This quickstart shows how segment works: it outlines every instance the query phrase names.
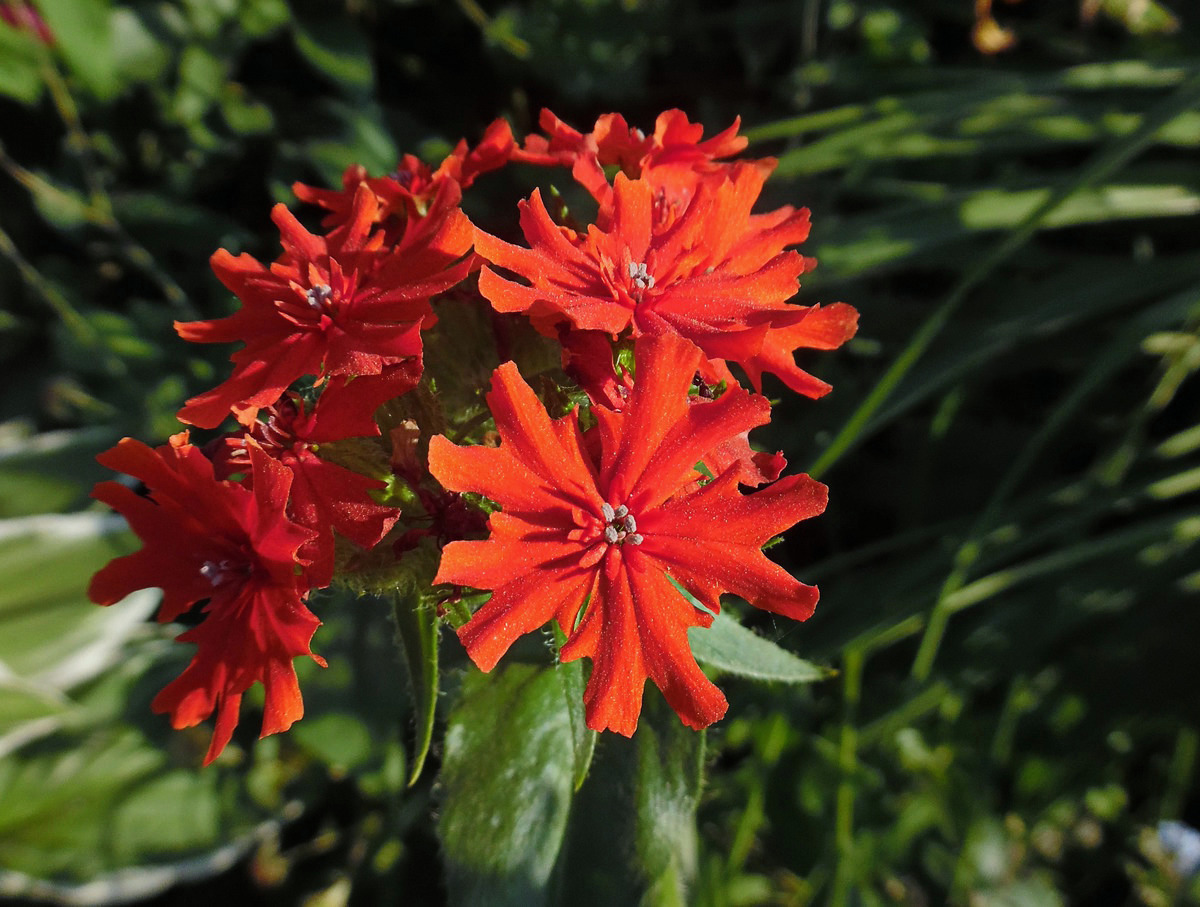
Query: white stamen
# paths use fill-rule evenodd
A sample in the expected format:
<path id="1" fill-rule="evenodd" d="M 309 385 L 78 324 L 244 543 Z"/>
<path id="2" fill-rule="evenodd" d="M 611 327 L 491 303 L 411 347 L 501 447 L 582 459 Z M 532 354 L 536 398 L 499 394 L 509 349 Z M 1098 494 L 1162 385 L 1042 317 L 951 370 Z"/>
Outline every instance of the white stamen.
<path id="1" fill-rule="evenodd" d="M 637 533 L 637 522 L 633 514 L 631 514 L 627 505 L 623 504 L 615 508 L 605 501 L 600 508 L 606 524 L 603 528 L 602 533 L 605 541 L 611 545 L 622 544 L 626 542 L 637 545 L 642 543 L 643 537 Z"/>
<path id="2" fill-rule="evenodd" d="M 231 565 L 228 560 L 223 560 L 219 562 L 207 561 L 200 567 L 199 573 L 215 587 L 225 581 L 228 577 Z"/>
<path id="3" fill-rule="evenodd" d="M 333 293 L 331 289 L 328 285 L 317 285 L 309 289 L 306 294 L 308 303 L 313 309 L 322 310 Z"/>
<path id="4" fill-rule="evenodd" d="M 646 264 L 644 262 L 638 263 L 630 262 L 628 265 L 628 275 L 631 282 L 636 289 L 646 290 L 654 287 L 655 283 L 655 278 L 648 273 Z"/>

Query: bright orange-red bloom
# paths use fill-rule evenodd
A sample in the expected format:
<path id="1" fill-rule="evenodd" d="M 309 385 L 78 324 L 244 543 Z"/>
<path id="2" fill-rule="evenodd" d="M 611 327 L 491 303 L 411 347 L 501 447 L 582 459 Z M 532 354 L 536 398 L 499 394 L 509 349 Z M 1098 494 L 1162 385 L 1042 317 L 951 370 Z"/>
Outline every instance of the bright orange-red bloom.
<path id="1" fill-rule="evenodd" d="M 351 438 L 366 438 L 380 434 L 372 415 L 379 405 L 412 389 L 420 375 L 420 361 L 389 367 L 383 375 L 351 379 L 335 378 L 328 382 L 315 405 L 307 408 L 300 396 L 290 393 L 256 413 L 241 414 L 246 432 L 225 436 L 211 446 L 217 477 L 245 473 L 252 482 L 251 455 L 258 448 L 288 468 L 294 474 L 287 510 L 288 517 L 315 534 L 300 550 L 300 558 L 309 562 L 308 576 L 312 586 L 323 587 L 332 581 L 335 564 L 334 530 L 364 549 L 370 549 L 381 540 L 401 515 L 397 508 L 376 503 L 370 493 L 384 489 L 385 482 L 353 471 L 316 455 L 319 445 Z"/>
<path id="2" fill-rule="evenodd" d="M 172 437 L 169 444 L 155 449 L 128 437 L 97 458 L 101 464 L 139 479 L 149 488 L 145 497 L 115 480 L 98 484 L 91 495 L 122 513 L 144 546 L 139 551 L 112 561 L 92 578 L 88 596 L 98 604 L 111 605 L 137 589 L 159 587 L 164 593 L 157 620 L 172 621 L 203 600 L 204 620 L 178 638 L 197 645 L 197 652 L 183 674 L 159 693 L 151 706 L 158 712 L 169 712 L 175 728 L 193 727 L 216 712 L 216 726 L 204 763 L 212 762 L 228 743 L 238 720 L 241 696 L 255 681 L 264 684 L 266 696 L 261 735 L 283 732 L 304 714 L 293 659 L 306 655 L 325 665 L 309 646 L 319 622 L 302 601 L 309 587 L 297 554 L 313 534 L 284 515 L 293 475 L 252 442 L 248 443 L 254 490 L 214 478 L 213 465 L 183 432 Z"/>
<path id="3" fill-rule="evenodd" d="M 326 227 L 340 227 L 352 219 L 353 200 L 361 184 L 376 196 L 379 222 L 402 228 L 408 219 L 425 217 L 443 207 L 457 205 L 461 199 L 461 190 L 469 187 L 479 175 L 499 168 L 507 164 L 516 147 L 511 129 L 505 120 L 497 119 L 489 125 L 481 142 L 473 149 L 463 139 L 435 170 L 413 155 L 405 154 L 393 174 L 372 178 L 362 165 L 352 165 L 343 173 L 343 188 L 339 190 L 326 189 L 295 183 L 292 189 L 300 200 L 320 206 L 330 212 L 323 222 Z"/>
<path id="4" fill-rule="evenodd" d="M 675 108 L 657 116 L 654 132 L 648 135 L 638 128 L 629 126 L 623 116 L 613 113 L 600 116 L 590 133 L 583 134 L 567 124 L 547 109 L 542 109 L 538 122 L 547 137 L 532 135 L 527 137 L 523 148 L 512 153 L 512 160 L 547 166 L 564 166 L 572 168 L 572 174 L 598 201 L 605 202 L 611 190 L 602 168 L 615 165 L 629 178 L 643 178 L 672 199 L 688 200 L 701 177 L 730 165 L 716 162 L 740 153 L 748 144 L 746 137 L 737 135 L 741 119 L 708 140 L 702 140 L 703 125 L 689 121 L 686 113 Z"/>
<path id="5" fill-rule="evenodd" d="M 351 220 L 328 238 L 311 235 L 282 204 L 275 207 L 271 216 L 280 229 L 285 254 L 268 268 L 247 254 L 236 257 L 221 249 L 211 259 L 216 276 L 241 300 L 242 308 L 228 318 L 176 324 L 177 333 L 186 340 L 206 343 L 244 341 L 245 347 L 232 355 L 233 372 L 223 384 L 188 401 L 178 414 L 181 421 L 209 429 L 218 426 L 232 410 L 272 405 L 291 384 L 306 374 L 319 377 L 379 375 L 385 367 L 421 356 L 420 329 L 433 317 L 429 299 L 460 281 L 470 270 L 471 224 L 457 207 L 443 208 L 427 217 L 409 222 L 401 239 L 394 245 L 385 242 L 382 230 L 376 230 L 379 200 L 363 185 L 356 191 Z"/>
<path id="6" fill-rule="evenodd" d="M 785 529 L 825 509 L 826 487 L 804 475 L 784 478 L 749 496 L 738 491 L 740 469 L 732 468 L 703 485 L 696 466 L 711 450 L 770 418 L 767 401 L 734 386 L 713 402 L 689 404 L 688 390 L 702 358 L 698 350 L 675 334 L 646 337 L 635 346 L 636 381 L 623 411 L 595 408 L 598 454 L 584 440 L 575 411 L 554 422 L 511 362 L 496 370 L 488 400 L 502 442 L 500 447 L 457 447 L 441 436 L 431 439 L 429 469 L 447 489 L 482 493 L 503 508 L 489 518 L 490 537 L 482 541 L 457 541 L 446 545 L 435 581 L 492 590 L 492 597 L 458 632 L 475 664 L 489 671 L 515 639 L 555 619 L 569 638 L 560 651 L 564 662 L 587 656 L 594 666 L 584 695 L 588 727 L 632 734 L 637 724 L 646 679 L 652 679 L 687 726 L 703 728 L 724 715 L 726 699 L 700 670 L 689 651 L 688 628 L 711 625 L 711 615 L 694 607 L 671 581 L 677 582 L 713 613 L 719 610 L 721 593 L 733 593 L 766 610 L 802 621 L 813 612 L 818 590 L 799 582 L 763 555 L 761 545 Z"/>
<path id="7" fill-rule="evenodd" d="M 758 389 L 763 371 L 775 373 L 793 390 L 814 398 L 828 392 L 829 385 L 795 366 L 794 351 L 799 348 L 834 349 L 854 334 L 858 315 L 849 305 L 799 306 L 786 302 L 796 293 L 798 277 L 816 263 L 787 248 L 807 239 L 810 213 L 786 207 L 764 215 L 750 214 L 767 173 L 763 168 L 746 163 L 732 169 L 728 178 L 704 180 L 682 214 L 665 213 L 656 203 L 656 190 L 649 182 L 616 175 L 611 223 L 607 229 L 592 225 L 584 236 L 554 224 L 537 191 L 521 207 L 520 224 L 531 249 L 520 248 L 477 230 L 475 250 L 495 267 L 482 268 L 478 289 L 501 312 L 527 312 L 542 329 L 564 320 L 572 329 L 602 331 L 614 336 L 629 328 L 634 336 L 666 330 L 689 339 L 709 357 L 701 371 L 707 382 L 736 381 L 724 362 L 738 362 Z M 524 283 L 502 277 L 497 268 L 517 275 Z"/>

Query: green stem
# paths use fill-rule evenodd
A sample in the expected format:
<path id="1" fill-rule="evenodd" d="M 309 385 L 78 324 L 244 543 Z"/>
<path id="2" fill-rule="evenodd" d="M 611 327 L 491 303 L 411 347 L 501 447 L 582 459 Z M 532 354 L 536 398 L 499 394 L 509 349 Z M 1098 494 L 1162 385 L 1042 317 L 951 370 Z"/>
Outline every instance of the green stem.
<path id="1" fill-rule="evenodd" d="M 860 700 L 864 657 L 863 650 L 856 648 L 846 648 L 843 659 L 843 680 L 844 714 L 841 730 L 838 756 L 839 778 L 836 797 L 835 840 L 837 857 L 830 903 L 833 907 L 844 907 L 848 902 L 854 875 L 853 853 L 854 847 L 853 815 L 856 790 L 858 731 L 856 724 L 857 709 Z"/>
<path id="2" fill-rule="evenodd" d="M 92 155 L 93 142 L 84 128 L 75 102 L 48 49 L 38 46 L 41 56 L 39 69 L 68 137 L 67 146 L 78 162 L 88 191 L 88 204 L 80 208 L 84 219 L 106 231 L 113 240 L 125 261 L 141 272 L 159 287 L 165 298 L 181 315 L 194 318 L 196 314 L 189 304 L 186 293 L 178 283 L 159 266 L 149 251 L 129 234 L 114 215 L 112 202 Z M 28 170 L 6 155 L 0 144 L 0 165 L 30 192 L 61 196 L 73 205 L 75 200 L 57 187 Z"/>
<path id="3" fill-rule="evenodd" d="M 414 586 L 406 592 L 397 591 L 392 598 L 393 617 L 397 631 L 397 641 L 408 671 L 415 723 L 415 735 L 408 786 L 413 786 L 420 777 L 431 746 L 434 728 L 439 685 L 438 645 L 440 624 L 435 609 L 419 595 Z"/>
<path id="4" fill-rule="evenodd" d="M 456 4 L 466 17 L 478 27 L 486 39 L 497 42 L 516 58 L 524 60 L 528 58 L 530 53 L 530 45 L 522 39 L 505 31 L 498 32 L 493 25 L 493 21 L 476 0 L 456 0 Z"/>
<path id="5" fill-rule="evenodd" d="M 1168 771 L 1167 781 L 1159 812 L 1159 818 L 1163 820 L 1176 819 L 1180 816 L 1194 771 L 1198 752 L 1200 748 L 1200 735 L 1193 727 L 1183 727 L 1179 731 Z"/>
<path id="6" fill-rule="evenodd" d="M 92 325 L 72 306 L 70 302 L 59 290 L 25 259 L 7 232 L 0 228 L 0 253 L 11 262 L 23 280 L 58 317 L 66 329 L 82 347 L 94 351 L 109 374 L 121 374 L 124 364 L 105 347 L 99 334 Z"/>

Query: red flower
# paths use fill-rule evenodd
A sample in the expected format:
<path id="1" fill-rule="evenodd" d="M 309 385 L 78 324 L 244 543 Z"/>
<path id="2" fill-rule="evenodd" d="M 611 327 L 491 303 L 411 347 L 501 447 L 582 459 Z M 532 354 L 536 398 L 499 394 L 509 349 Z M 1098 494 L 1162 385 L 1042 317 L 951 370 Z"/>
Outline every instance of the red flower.
<path id="1" fill-rule="evenodd" d="M 809 231 L 808 211 L 783 208 L 764 216 L 750 214 L 767 174 L 763 168 L 748 163 L 732 169 L 730 179 L 704 180 L 684 212 L 662 224 L 652 184 L 616 175 L 611 223 L 607 230 L 593 225 L 584 236 L 554 224 L 537 191 L 521 207 L 520 223 L 531 249 L 517 247 L 477 230 L 475 249 L 487 261 L 527 281 L 519 284 L 484 266 L 478 288 L 499 312 L 527 312 L 547 334 L 554 323 L 565 320 L 574 329 L 603 331 L 615 336 L 629 327 L 635 336 L 665 330 L 680 334 L 701 348 L 710 361 L 701 368 L 706 382 L 735 381 L 724 361 L 738 362 L 758 389 L 763 371 L 775 372 L 791 389 L 811 397 L 823 396 L 831 386 L 796 367 L 792 353 L 799 348 L 833 349 L 854 334 L 858 314 L 848 305 L 798 306 L 786 302 L 796 291 L 798 277 L 815 263 L 786 248 L 805 240 Z"/>
<path id="2" fill-rule="evenodd" d="M 244 305 L 237 313 L 219 320 L 175 324 L 177 332 L 186 340 L 205 343 L 244 341 L 245 347 L 233 354 L 234 371 L 223 384 L 188 401 L 178 414 L 181 421 L 213 429 L 233 410 L 271 405 L 297 379 L 307 374 L 320 377 L 378 375 L 386 367 L 421 355 L 420 329 L 433 317 L 429 298 L 459 282 L 470 269 L 471 224 L 458 208 L 448 208 L 411 224 L 397 245 L 385 246 L 382 232 L 373 230 L 378 214 L 378 200 L 361 185 L 356 193 L 351 222 L 325 239 L 308 233 L 282 204 L 275 207 L 271 216 L 280 229 L 285 255 L 267 268 L 246 253 L 236 257 L 221 249 L 212 257 L 213 271 Z"/>
<path id="3" fill-rule="evenodd" d="M 345 169 L 342 190 L 323 189 L 298 183 L 292 185 L 298 199 L 326 208 L 330 213 L 323 222 L 326 227 L 339 227 L 351 220 L 353 201 L 359 186 L 364 184 L 375 196 L 379 206 L 378 217 L 381 223 L 393 221 L 402 228 L 407 219 L 424 217 L 440 208 L 457 205 L 461 199 L 461 190 L 469 187 L 480 174 L 503 167 L 509 161 L 515 147 L 511 129 L 505 120 L 499 118 L 489 125 L 481 142 L 473 149 L 462 139 L 435 171 L 414 155 L 405 154 L 394 173 L 371 179 L 363 166 L 355 165 Z"/>
<path id="4" fill-rule="evenodd" d="M 738 154 L 747 147 L 747 138 L 738 135 L 740 117 L 729 128 L 703 142 L 703 125 L 689 122 L 687 114 L 677 108 L 659 114 L 652 135 L 629 125 L 620 114 L 606 114 L 598 118 L 592 131 L 585 135 L 564 122 L 547 109 L 543 109 L 538 122 L 548 137 L 532 135 L 526 138 L 524 148 L 513 152 L 511 159 L 544 166 L 566 166 L 571 168 L 573 177 L 605 207 L 611 202 L 611 188 L 603 168 L 615 165 L 628 177 L 646 179 L 669 205 L 686 205 L 699 181 L 709 174 L 722 172 L 731 165 L 716 161 Z"/>
<path id="5" fill-rule="evenodd" d="M 331 380 L 309 413 L 299 397 L 290 393 L 248 420 L 243 415 L 246 433 L 222 437 L 213 454 L 217 471 L 223 478 L 238 472 L 250 473 L 251 454 L 260 449 L 289 469 L 294 476 L 286 514 L 298 524 L 313 531 L 314 537 L 301 548 L 300 557 L 311 564 L 308 571 L 311 585 L 325 587 L 333 579 L 335 551 L 334 530 L 366 550 L 378 543 L 401 515 L 398 509 L 376 503 L 369 493 L 385 488 L 385 483 L 318 456 L 317 447 L 328 442 L 375 436 L 380 432 L 371 415 L 379 405 L 413 387 L 420 375 L 419 361 L 413 369 L 403 365 L 390 368 L 381 376 Z"/>
<path id="6" fill-rule="evenodd" d="M 447 489 L 485 494 L 503 508 L 489 518 L 488 540 L 452 542 L 445 547 L 436 581 L 493 590 L 493 596 L 458 633 L 478 667 L 489 671 L 517 637 L 555 618 L 568 638 L 560 653 L 564 662 L 587 656 L 594 666 L 584 695 L 588 727 L 630 735 L 636 729 L 645 680 L 652 679 L 687 726 L 701 728 L 722 717 L 727 706 L 723 695 L 702 673 L 689 652 L 688 627 L 710 625 L 712 616 L 694 607 L 672 583 L 672 578 L 714 613 L 723 592 L 739 595 L 760 608 L 796 619 L 807 619 L 817 602 L 817 589 L 800 583 L 762 554 L 761 547 L 771 536 L 825 509 L 826 487 L 804 475 L 785 478 L 749 496 L 737 491 L 739 469 L 731 469 L 701 487 L 695 465 L 713 448 L 770 418 L 768 402 L 735 387 L 710 403 L 690 406 L 687 392 L 702 356 L 678 335 L 663 334 L 641 340 L 635 348 L 636 380 L 624 412 L 595 408 L 600 452 L 592 457 L 581 433 L 576 412 L 553 422 L 511 362 L 497 368 L 488 400 L 502 441 L 501 447 L 457 447 L 439 435 L 431 440 L 430 471 Z"/>
<path id="7" fill-rule="evenodd" d="M 183 674 L 158 694 L 151 706 L 158 712 L 170 712 L 174 728 L 192 727 L 217 712 L 216 726 L 204 763 L 212 762 L 228 743 L 237 723 L 242 694 L 257 680 L 266 691 L 262 736 L 285 730 L 303 714 L 303 705 L 293 665 L 293 658 L 306 655 L 325 665 L 309 646 L 319 622 L 302 601 L 309 587 L 296 555 L 312 534 L 286 518 L 284 511 L 292 480 L 291 473 L 249 442 L 254 490 L 214 478 L 212 463 L 189 442 L 186 431 L 171 437 L 170 444 L 154 449 L 128 437 L 97 458 L 102 465 L 140 479 L 149 489 L 144 497 L 117 481 L 100 482 L 91 495 L 122 513 L 144 545 L 138 552 L 114 560 L 93 577 L 87 594 L 96 604 L 111 605 L 137 589 L 158 586 L 164 591 L 157 620 L 167 623 L 205 599 L 203 622 L 180 635 L 179 640 L 198 644 L 197 652 Z"/>

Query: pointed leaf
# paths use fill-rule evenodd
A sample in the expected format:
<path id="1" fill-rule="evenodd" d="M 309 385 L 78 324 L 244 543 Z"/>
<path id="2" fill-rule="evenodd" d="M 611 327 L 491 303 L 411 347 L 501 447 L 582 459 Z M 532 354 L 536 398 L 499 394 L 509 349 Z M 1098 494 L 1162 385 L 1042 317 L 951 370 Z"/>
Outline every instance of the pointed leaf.
<path id="1" fill-rule="evenodd" d="M 651 690 L 647 694 L 638 727 L 632 739 L 606 733 L 599 741 L 595 762 L 572 808 L 568 841 L 559 868 L 562 889 L 557 902 L 577 907 L 605 907 L 612 904 L 681 905 L 695 901 L 687 897 L 697 869 L 697 838 L 695 818 L 704 754 L 704 733 L 686 728 L 660 695 Z"/>
<path id="2" fill-rule="evenodd" d="M 37 39 L 31 34 L 14 28 L 0 27 L 0 94 L 30 105 L 40 98 L 43 88 L 43 82 L 38 67 L 38 50 L 36 46 Z"/>
<path id="3" fill-rule="evenodd" d="M 692 651 L 698 661 L 718 670 L 758 680 L 792 683 L 809 683 L 831 677 L 831 671 L 806 661 L 741 625 L 726 613 L 720 613 L 709 628 L 693 627 L 689 632 Z"/>
<path id="4" fill-rule="evenodd" d="M 524 664 L 511 664 L 488 675 L 472 672 L 464 683 L 461 701 L 451 714 L 446 735 L 441 783 L 445 793 L 438 829 L 445 858 L 450 904 L 526 907 L 550 903 L 549 883 L 565 833 L 573 786 L 574 755 L 571 743 L 571 722 L 555 670 Z"/>
<path id="5" fill-rule="evenodd" d="M 102 100 L 111 100 L 121 91 L 116 64 L 117 57 L 111 20 L 111 4 L 105 0 L 36 0 L 35 5 L 54 37 L 54 46 L 61 54 L 72 72 L 91 93 Z"/>
<path id="6" fill-rule="evenodd" d="M 687 895 L 697 869 L 697 843 L 696 812 L 702 781 L 705 735 L 682 725 L 671 711 L 656 699 L 653 706 L 645 710 L 635 738 L 637 748 L 636 801 L 636 849 L 641 869 L 648 884 L 642 904 L 682 906 L 691 902 Z"/>
<path id="7" fill-rule="evenodd" d="M 41 515 L 0 521 L 0 662 L 19 677 L 61 691 L 92 677 L 120 659 L 120 647 L 137 629 L 158 601 L 157 593 L 147 590 L 112 608 L 100 608 L 88 602 L 84 592 L 89 576 L 116 555 L 128 553 L 129 539 L 123 520 L 94 513 L 64 515 Z"/>

